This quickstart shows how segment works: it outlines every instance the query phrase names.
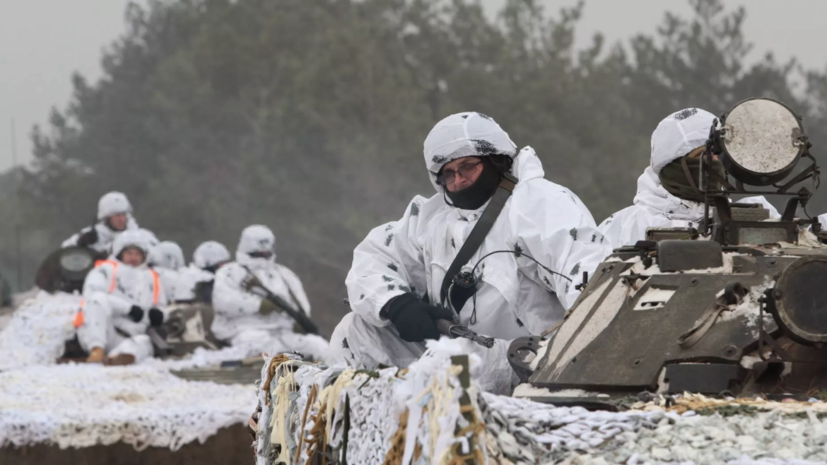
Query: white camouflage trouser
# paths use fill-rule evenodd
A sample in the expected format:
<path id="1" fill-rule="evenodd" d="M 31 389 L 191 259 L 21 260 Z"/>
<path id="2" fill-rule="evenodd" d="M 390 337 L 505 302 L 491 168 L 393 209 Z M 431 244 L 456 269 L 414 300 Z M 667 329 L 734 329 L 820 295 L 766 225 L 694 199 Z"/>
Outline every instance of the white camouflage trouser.
<path id="1" fill-rule="evenodd" d="M 154 350 L 150 338 L 145 334 L 137 334 L 127 337 L 121 334 L 116 328 L 113 322 L 112 312 L 104 299 L 93 298 L 86 301 L 83 308 L 84 322 L 77 330 L 78 341 L 83 349 L 88 352 L 95 347 L 103 348 L 107 356 L 115 356 L 121 354 L 130 354 L 135 356 L 136 362 L 140 362 L 153 356 Z"/>

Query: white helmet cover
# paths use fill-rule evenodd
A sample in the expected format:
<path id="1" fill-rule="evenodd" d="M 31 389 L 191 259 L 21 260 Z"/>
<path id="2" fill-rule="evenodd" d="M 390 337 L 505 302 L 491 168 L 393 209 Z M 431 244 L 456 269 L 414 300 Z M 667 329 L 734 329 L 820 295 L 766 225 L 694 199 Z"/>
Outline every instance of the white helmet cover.
<path id="1" fill-rule="evenodd" d="M 145 261 L 148 257 L 151 248 L 147 242 L 145 235 L 143 235 L 137 230 L 128 230 L 118 235 L 114 242 L 112 252 L 112 257 L 118 257 L 124 249 L 131 247 L 135 247 L 139 249 L 144 253 Z"/>
<path id="2" fill-rule="evenodd" d="M 671 115 L 662 120 L 652 134 L 651 143 L 651 167 L 655 174 L 659 173 L 666 165 L 675 160 L 686 155 L 695 149 L 706 144 L 715 116 L 709 112 L 698 108 L 687 108 Z"/>
<path id="3" fill-rule="evenodd" d="M 151 250 L 161 243 L 160 242 L 155 234 L 151 231 L 144 228 L 140 228 L 135 231 L 142 237 L 144 241 L 149 247 Z"/>
<path id="4" fill-rule="evenodd" d="M 231 258 L 230 253 L 224 245 L 215 241 L 206 241 L 199 245 L 193 253 L 193 263 L 199 268 L 203 269 L 214 266 L 220 263 L 230 261 Z"/>
<path id="5" fill-rule="evenodd" d="M 170 241 L 163 241 L 152 248 L 149 255 L 148 264 L 150 265 L 173 270 L 177 270 L 185 265 L 185 261 L 182 249 L 178 244 Z"/>
<path id="6" fill-rule="evenodd" d="M 256 265 L 263 261 L 270 262 L 275 262 L 275 237 L 271 230 L 267 227 L 262 225 L 251 225 L 244 229 L 241 235 L 236 254 L 236 259 L 239 263 L 246 264 Z M 250 254 L 257 252 L 271 252 L 273 255 L 268 259 L 250 257 Z"/>
<path id="7" fill-rule="evenodd" d="M 436 183 L 436 176 L 445 164 L 456 159 L 474 156 L 479 157 L 493 155 L 504 155 L 514 158 L 517 153 L 516 145 L 505 131 L 490 117 L 478 112 L 464 112 L 451 115 L 438 122 L 425 139 L 424 146 L 424 158 L 433 184 L 440 191 L 440 187 Z"/>
<path id="8" fill-rule="evenodd" d="M 98 204 L 98 212 L 97 217 L 99 221 L 103 220 L 113 215 L 132 212 L 132 207 L 125 194 L 113 191 L 106 194 L 101 197 Z"/>

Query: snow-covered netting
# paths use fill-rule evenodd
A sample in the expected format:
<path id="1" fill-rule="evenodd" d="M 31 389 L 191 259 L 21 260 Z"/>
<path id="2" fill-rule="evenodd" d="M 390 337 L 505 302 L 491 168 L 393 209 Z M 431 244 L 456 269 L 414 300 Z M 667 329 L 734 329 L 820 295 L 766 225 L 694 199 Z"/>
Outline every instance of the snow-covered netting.
<path id="1" fill-rule="evenodd" d="M 255 388 L 251 386 L 219 385 L 214 383 L 185 381 L 165 371 L 149 367 L 104 367 L 97 365 L 57 365 L 30 367 L 0 374 L 0 447 L 42 444 L 54 444 L 62 448 L 113 444 L 121 441 L 140 449 L 151 446 L 175 449 L 193 441 L 204 442 L 222 428 L 246 423 L 256 399 Z"/>
<path id="2" fill-rule="evenodd" d="M 32 366 L 54 365 L 64 352 L 66 341 L 74 337 L 73 319 L 81 304 L 81 296 L 63 293 L 49 294 L 42 291 L 24 303 L 13 312 L 4 328 L 0 329 L 0 372 Z M 291 333 L 264 338 L 241 340 L 235 346 L 223 348 L 219 350 L 196 349 L 194 353 L 181 359 L 168 360 L 148 359 L 143 364 L 160 368 L 178 370 L 219 365 L 223 362 L 238 360 L 267 353 L 274 353 L 298 351 L 319 360 L 328 343 L 317 335 L 303 335 Z"/>
<path id="3" fill-rule="evenodd" d="M 73 318 L 80 307 L 81 299 L 79 295 L 60 293 L 53 295 L 40 291 L 36 296 L 25 301 L 12 315 L 6 326 L 0 333 L 0 372 L 35 365 L 53 365 L 64 352 L 65 341 L 74 337 Z"/>
<path id="4" fill-rule="evenodd" d="M 355 371 L 342 366 L 312 365 L 281 354 L 269 359 L 262 371 L 256 448 L 258 465 L 303 464 L 316 453 L 361 464 L 455 464 L 471 458 L 476 463 L 507 464 L 537 464 L 666 463 L 751 465 L 804 464 L 824 463 L 827 458 L 827 423 L 824 419 L 827 406 L 824 402 L 774 403 L 753 399 L 748 407 L 734 400 L 715 400 L 691 396 L 668 400 L 656 396 L 656 402 L 637 402 L 631 410 L 621 412 L 589 411 L 580 407 L 560 407 L 480 392 L 473 383 L 465 390 L 459 380 L 463 369 L 451 361 L 451 356 L 461 354 L 460 344 L 446 339 L 430 344 L 430 355 L 402 370 Z M 473 356 L 469 357 L 473 376 L 479 360 Z M 731 415 L 732 408 L 743 410 Z"/>

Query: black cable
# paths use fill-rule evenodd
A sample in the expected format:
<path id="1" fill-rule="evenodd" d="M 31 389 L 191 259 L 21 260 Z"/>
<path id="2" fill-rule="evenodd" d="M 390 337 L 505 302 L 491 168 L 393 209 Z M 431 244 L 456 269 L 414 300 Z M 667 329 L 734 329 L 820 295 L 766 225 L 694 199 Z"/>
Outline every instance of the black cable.
<path id="1" fill-rule="evenodd" d="M 807 217 L 809 220 L 813 220 L 812 216 L 808 213 L 807 209 L 806 204 L 801 206 L 804 213 Z"/>
<path id="2" fill-rule="evenodd" d="M 476 271 L 483 260 L 492 255 L 500 253 L 510 253 L 515 255 L 518 257 L 525 257 L 529 259 L 545 270 L 553 275 L 557 275 L 573 283 L 573 280 L 567 276 L 552 270 L 539 262 L 539 261 L 528 255 L 522 252 L 518 252 L 513 250 L 497 250 L 489 253 L 480 258 L 472 269 L 471 275 L 475 281 L 476 279 Z M 471 297 L 472 301 L 472 314 L 469 322 L 471 326 L 477 322 L 476 292 L 474 292 Z M 450 298 L 450 290 L 449 292 L 448 301 L 452 308 L 454 307 Z M 462 309 L 453 309 L 458 313 Z"/>
<path id="3" fill-rule="evenodd" d="M 475 277 L 476 275 L 476 271 L 482 261 L 486 258 L 492 255 L 500 253 L 510 253 L 516 255 L 518 259 L 520 257 L 524 257 L 529 259 L 548 272 L 554 275 L 557 275 L 569 281 L 569 282 L 573 282 L 573 280 L 567 276 L 561 273 L 552 270 L 535 259 L 529 255 L 525 254 L 524 252 L 520 252 L 512 250 L 497 250 L 489 253 L 480 258 L 471 271 L 471 275 Z"/>

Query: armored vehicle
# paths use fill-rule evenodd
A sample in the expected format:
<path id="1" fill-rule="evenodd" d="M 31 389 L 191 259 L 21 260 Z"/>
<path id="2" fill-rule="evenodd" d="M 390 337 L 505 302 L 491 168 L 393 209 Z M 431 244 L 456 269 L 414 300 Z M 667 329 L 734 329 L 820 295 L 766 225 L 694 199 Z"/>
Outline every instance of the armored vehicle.
<path id="1" fill-rule="evenodd" d="M 514 393 L 545 402 L 564 391 L 581 390 L 586 397 L 599 393 L 619 396 L 647 391 L 667 394 L 687 392 L 732 396 L 790 394 L 812 396 L 827 385 L 827 250 L 820 241 L 821 225 L 807 212 L 807 205 L 819 182 L 819 171 L 800 117 L 782 103 L 759 97 L 741 102 L 714 121 L 699 170 L 691 174 L 705 195 L 705 218 L 697 229 L 648 230 L 646 239 L 614 251 L 596 270 L 562 323 L 547 334 L 514 340 L 509 351 L 510 363 L 525 384 Z M 780 219 L 771 219 L 761 205 L 740 205 L 729 197 L 740 194 L 786 197 L 786 205 Z M 715 156 L 721 160 L 727 172 L 723 175 L 709 168 Z"/>

